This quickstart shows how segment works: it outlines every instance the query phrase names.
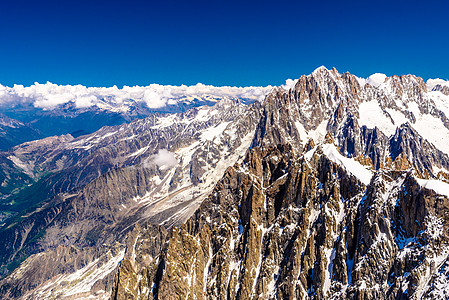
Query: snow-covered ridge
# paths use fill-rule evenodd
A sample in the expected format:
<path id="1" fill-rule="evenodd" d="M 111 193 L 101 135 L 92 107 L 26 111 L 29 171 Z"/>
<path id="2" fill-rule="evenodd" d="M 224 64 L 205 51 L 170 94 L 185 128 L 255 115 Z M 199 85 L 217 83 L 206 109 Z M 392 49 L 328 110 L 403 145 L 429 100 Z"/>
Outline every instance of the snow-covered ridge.
<path id="1" fill-rule="evenodd" d="M 374 173 L 353 159 L 344 156 L 340 154 L 337 148 L 332 144 L 323 144 L 321 148 L 325 156 L 335 163 L 336 163 L 360 180 L 363 184 L 368 185 Z M 421 187 L 435 191 L 436 193 L 444 196 L 449 197 L 449 184 L 446 183 L 440 180 L 430 179 L 423 179 L 415 177 L 416 180 Z M 304 156 L 306 160 L 310 160 L 314 155 L 319 146 L 317 146 L 307 152 Z"/>
<path id="2" fill-rule="evenodd" d="M 210 85 L 205 85 L 200 83 L 190 86 L 183 85 L 179 86 L 152 84 L 145 86 L 125 86 L 119 89 L 117 86 L 109 87 L 88 87 L 81 85 L 59 85 L 48 82 L 44 84 L 36 83 L 28 87 L 21 85 L 15 85 L 11 87 L 4 86 L 0 84 L 0 104 L 21 102 L 32 103 L 36 108 L 52 109 L 59 105 L 70 102 L 74 102 L 77 108 L 90 107 L 95 105 L 100 106 L 110 105 L 114 107 L 125 107 L 134 102 L 143 102 L 150 108 L 160 108 L 169 105 L 175 105 L 180 97 L 184 101 L 191 101 L 197 98 L 206 98 L 207 100 L 217 98 L 236 98 L 257 101 L 263 100 L 265 96 L 272 88 L 271 86 L 263 87 L 233 87 L 227 86 L 217 87 Z"/>
<path id="3" fill-rule="evenodd" d="M 339 165 L 360 180 L 363 184 L 368 185 L 370 182 L 373 175 L 373 172 L 369 170 L 358 162 L 351 158 L 346 157 L 340 154 L 337 148 L 332 144 L 323 144 L 321 148 L 325 156 L 335 163 Z M 318 147 L 314 147 L 314 148 L 307 152 L 304 156 L 306 160 L 310 160 L 313 156 Z"/>

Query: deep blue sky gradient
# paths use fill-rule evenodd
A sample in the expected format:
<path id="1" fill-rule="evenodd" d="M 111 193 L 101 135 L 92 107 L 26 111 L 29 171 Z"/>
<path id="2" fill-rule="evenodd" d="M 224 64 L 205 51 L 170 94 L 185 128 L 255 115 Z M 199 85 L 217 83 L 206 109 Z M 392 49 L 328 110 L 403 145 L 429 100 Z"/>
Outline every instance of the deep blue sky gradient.
<path id="1" fill-rule="evenodd" d="M 321 65 L 365 77 L 377 71 L 388 75 L 413 73 L 424 78 L 449 78 L 449 8 L 448 1 L 270 1 L 224 1 L 220 0 L 200 1 L 93 1 L 31 1 L 11 0 L 0 2 L 0 83 L 4 85 L 42 83 L 49 81 L 60 84 L 81 84 L 89 86 L 168 84 L 195 84 L 199 82 L 216 85 L 280 85 L 288 78 L 297 78 L 303 74 L 308 74 Z"/>

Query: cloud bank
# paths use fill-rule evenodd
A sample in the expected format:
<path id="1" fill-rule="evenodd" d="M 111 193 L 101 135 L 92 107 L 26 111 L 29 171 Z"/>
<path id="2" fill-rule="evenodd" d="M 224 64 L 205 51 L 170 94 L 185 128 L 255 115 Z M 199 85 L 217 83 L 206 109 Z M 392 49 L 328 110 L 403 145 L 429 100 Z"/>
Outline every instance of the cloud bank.
<path id="1" fill-rule="evenodd" d="M 384 74 L 380 73 L 376 73 L 374 74 L 373 74 L 366 79 L 366 83 L 367 83 L 375 87 L 379 87 L 379 86 L 386 81 L 384 80 L 388 77 Z"/>
<path id="2" fill-rule="evenodd" d="M 282 88 L 286 90 L 289 90 L 294 87 L 299 79 L 287 79 L 285 84 L 280 86 L 282 87 Z"/>
<path id="3" fill-rule="evenodd" d="M 226 97 L 257 101 L 262 101 L 266 95 L 272 88 L 271 86 L 263 87 L 231 87 L 227 86 L 219 87 L 212 86 L 199 83 L 192 86 L 183 85 L 179 86 L 152 84 L 148 86 L 125 86 L 121 89 L 116 86 L 110 87 L 87 87 L 80 85 L 59 85 L 48 82 L 45 84 L 36 83 L 28 87 L 21 85 L 15 85 L 11 87 L 0 85 L 0 104 L 17 103 L 17 102 L 30 103 L 37 108 L 48 109 L 53 109 L 59 105 L 70 102 L 74 102 L 77 108 L 89 107 L 95 105 L 105 108 L 117 108 L 131 102 L 143 102 L 150 108 L 160 108 L 172 104 L 176 104 L 178 99 L 187 97 L 191 99 L 209 97 L 221 98 Z"/>
<path id="4" fill-rule="evenodd" d="M 165 149 L 160 149 L 157 154 L 151 156 L 147 162 L 146 164 L 154 165 L 158 166 L 160 170 L 168 169 L 177 165 L 179 163 L 178 162 L 174 154 L 174 153 L 171 152 Z"/>

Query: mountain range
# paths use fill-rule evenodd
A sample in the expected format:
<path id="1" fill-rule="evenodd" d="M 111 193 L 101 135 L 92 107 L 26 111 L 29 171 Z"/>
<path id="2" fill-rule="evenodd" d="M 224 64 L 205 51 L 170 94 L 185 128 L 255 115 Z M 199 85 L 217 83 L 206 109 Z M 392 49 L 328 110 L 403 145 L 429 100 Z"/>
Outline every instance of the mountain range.
<path id="1" fill-rule="evenodd" d="M 136 119 L 141 119 L 155 113 L 176 113 L 183 112 L 191 108 L 206 105 L 213 105 L 224 98 L 236 99 L 247 104 L 263 99 L 272 87 L 217 87 L 201 84 L 190 86 L 174 86 L 153 84 L 148 86 L 125 86 L 120 89 L 115 86 L 107 88 L 87 87 L 79 85 L 57 85 L 48 82 L 44 84 L 36 83 L 28 87 L 17 85 L 10 87 L 0 86 L 0 150 L 6 150 L 24 142 L 56 135 L 70 134 L 75 137 L 92 133 L 104 126 L 112 126 L 130 122 Z"/>
<path id="2" fill-rule="evenodd" d="M 219 95 L 212 87 L 197 85 L 208 92 L 186 95 L 172 87 L 170 94 L 159 85 L 148 88 L 125 88 L 108 98 L 105 91 L 71 87 L 62 99 L 47 90 L 63 88 L 49 84 L 29 90 L 23 87 L 3 88 L 2 117 L 4 151 L 0 153 L 1 206 L 0 225 L 0 275 L 0 296 L 6 299 L 180 299 L 448 299 L 449 275 L 449 145 L 449 83 L 439 80 L 424 80 L 413 75 L 387 77 L 378 74 L 367 79 L 321 67 L 281 87 L 253 88 L 223 88 Z M 148 101 L 135 99 L 159 99 L 155 108 Z"/>

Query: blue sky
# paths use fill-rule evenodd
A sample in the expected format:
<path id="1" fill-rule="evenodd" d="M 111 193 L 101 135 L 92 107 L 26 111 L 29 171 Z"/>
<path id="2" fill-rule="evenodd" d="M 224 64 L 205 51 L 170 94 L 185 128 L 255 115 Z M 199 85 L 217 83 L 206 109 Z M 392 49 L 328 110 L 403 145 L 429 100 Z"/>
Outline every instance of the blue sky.
<path id="1" fill-rule="evenodd" d="M 12 0 L 2 2 L 0 8 L 0 83 L 4 85 L 42 83 L 49 81 L 60 84 L 81 84 L 89 86 L 168 84 L 195 84 L 199 82 L 216 85 L 280 85 L 288 78 L 297 78 L 303 74 L 308 74 L 321 65 L 366 77 L 377 71 L 388 75 L 413 73 L 424 78 L 449 78 L 449 5 L 447 1 L 279 1 L 176 1 L 172 0 L 160 1 L 31 1 Z"/>

